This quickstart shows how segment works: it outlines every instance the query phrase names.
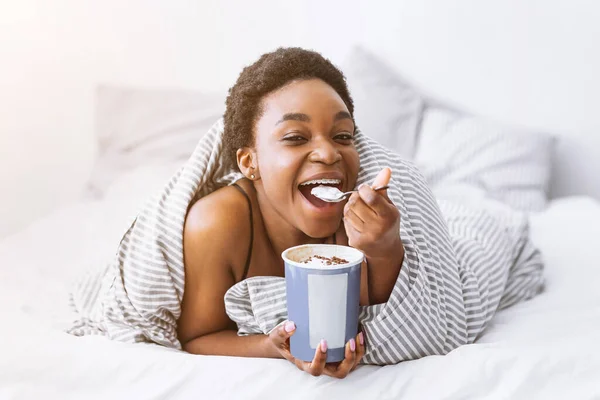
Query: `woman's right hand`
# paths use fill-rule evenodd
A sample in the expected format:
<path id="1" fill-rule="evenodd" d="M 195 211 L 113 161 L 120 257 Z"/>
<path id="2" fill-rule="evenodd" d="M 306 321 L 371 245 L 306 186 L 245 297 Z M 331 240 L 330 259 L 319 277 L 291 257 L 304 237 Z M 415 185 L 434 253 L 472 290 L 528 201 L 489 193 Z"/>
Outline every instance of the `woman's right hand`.
<path id="1" fill-rule="evenodd" d="M 311 362 L 307 362 L 293 357 L 290 351 L 289 338 L 294 334 L 296 329 L 295 324 L 291 321 L 287 321 L 275 329 L 266 337 L 269 342 L 281 356 L 294 364 L 301 370 L 309 373 L 314 376 L 319 376 L 323 374 L 337 378 L 344 378 L 357 367 L 364 354 L 365 349 L 363 332 L 360 332 L 355 339 L 351 339 L 345 346 L 345 359 L 338 363 L 326 363 L 327 353 L 327 342 L 323 339 L 315 352 L 315 356 Z"/>

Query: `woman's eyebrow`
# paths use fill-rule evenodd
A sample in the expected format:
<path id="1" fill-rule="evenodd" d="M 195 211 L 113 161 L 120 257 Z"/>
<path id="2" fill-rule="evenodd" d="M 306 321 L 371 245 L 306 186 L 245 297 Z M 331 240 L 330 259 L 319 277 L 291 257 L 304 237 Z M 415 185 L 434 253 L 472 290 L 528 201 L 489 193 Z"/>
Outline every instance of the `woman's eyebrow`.
<path id="1" fill-rule="evenodd" d="M 296 120 L 294 121 L 310 122 L 311 118 L 307 114 L 301 113 L 287 113 L 278 121 L 274 124 L 277 125 L 285 121 Z M 353 120 L 351 116 L 348 112 L 344 111 L 339 111 L 334 117 L 334 122 L 345 119 Z"/>
<path id="2" fill-rule="evenodd" d="M 345 111 L 341 111 L 337 113 L 334 118 L 334 122 L 344 119 L 352 119 L 351 115 L 347 112 Z"/>
<path id="3" fill-rule="evenodd" d="M 310 122 L 310 118 L 307 114 L 299 113 L 287 113 L 283 115 L 283 117 L 275 124 L 277 125 L 285 121 L 293 120 L 298 121 L 306 122 Z"/>

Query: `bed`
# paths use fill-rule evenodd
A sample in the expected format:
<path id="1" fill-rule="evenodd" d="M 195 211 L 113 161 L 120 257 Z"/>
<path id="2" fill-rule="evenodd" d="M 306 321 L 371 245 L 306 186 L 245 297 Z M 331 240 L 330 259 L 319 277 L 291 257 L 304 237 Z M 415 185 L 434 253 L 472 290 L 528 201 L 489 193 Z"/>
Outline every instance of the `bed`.
<path id="1" fill-rule="evenodd" d="M 374 398 L 591 398 L 600 396 L 600 351 L 597 342 L 600 325 L 600 292 L 596 287 L 600 277 L 595 251 L 600 233 L 600 203 L 587 197 L 571 197 L 553 201 L 546 210 L 531 216 L 531 236 L 543 252 L 547 262 L 547 284 L 544 293 L 532 300 L 499 312 L 477 344 L 462 347 L 445 356 L 437 356 L 385 367 L 362 366 L 347 379 L 339 381 L 326 377 L 314 378 L 297 370 L 286 361 L 195 356 L 151 345 L 133 345 L 111 342 L 101 337 L 74 337 L 61 332 L 71 319 L 67 303 L 68 286 L 84 266 L 109 256 L 131 203 L 128 193 L 115 193 L 107 200 L 76 203 L 62 209 L 3 241 L 0 247 L 0 261 L 11 268 L 2 268 L 0 295 L 4 308 L 1 334 L 0 398 L 188 398 L 195 396 L 210 398 Z"/>
<path id="2" fill-rule="evenodd" d="M 88 269 L 108 261 L 127 225 L 146 197 L 160 188 L 185 156 L 172 149 L 165 150 L 165 144 L 186 148 L 198 138 L 181 131 L 178 140 L 158 141 L 148 125 L 133 127 L 127 122 L 113 119 L 114 115 L 140 117 L 128 104 L 136 97 L 127 89 L 103 88 L 98 93 L 99 136 L 106 145 L 102 150 L 86 195 L 0 242 L 0 299 L 3 305 L 3 328 L 0 332 L 0 398 L 142 398 L 146 399 L 203 397 L 223 399 L 312 398 L 595 398 L 600 397 L 600 350 L 597 345 L 600 329 L 600 270 L 595 252 L 600 231 L 600 203 L 591 196 L 555 196 L 551 201 L 528 192 L 527 201 L 506 196 L 505 200 L 528 209 L 532 239 L 541 250 L 546 261 L 546 284 L 544 292 L 534 299 L 499 312 L 476 343 L 456 349 L 445 356 L 434 356 L 386 367 L 361 366 L 346 379 L 316 378 L 300 372 L 291 364 L 282 360 L 197 356 L 152 345 L 111 342 L 101 337 L 74 337 L 62 332 L 74 318 L 68 306 L 68 293 L 75 279 Z M 201 100 L 188 94 L 165 100 L 165 93 L 135 92 L 145 99 L 144 113 L 161 116 L 161 121 L 145 122 L 158 132 L 164 127 L 195 125 L 200 132 L 221 111 L 206 104 L 216 104 L 220 94 L 201 95 Z M 402 117 L 403 143 L 386 143 L 407 151 L 428 136 L 432 144 L 440 143 L 438 132 L 470 131 L 481 124 L 456 122 L 457 113 L 442 111 L 410 96 L 385 100 L 403 103 L 401 110 L 415 110 Z M 431 147 L 412 158 L 427 169 L 434 184 L 443 169 L 453 181 L 471 178 L 461 170 L 451 171 L 425 161 L 441 159 Z M 178 105 L 176 117 L 156 112 L 159 101 Z M 501 197 L 507 193 L 501 182 L 485 186 Z M 548 162 L 524 152 L 521 162 Z M 142 143 L 135 154 L 123 152 L 133 142 Z M 543 190 L 549 192 L 550 175 L 540 174 L 543 181 Z M 202 115 L 181 112 L 201 108 L 205 111 Z M 119 135 L 119 126 L 128 126 L 127 136 Z M 370 122 L 365 114 L 362 125 L 368 132 Z M 394 135 L 378 138 L 382 141 L 397 139 Z M 502 128 L 492 136 L 505 138 Z M 529 144 L 540 150 L 538 139 Z M 153 160 L 139 168 L 140 160 Z M 429 119 L 425 118 L 422 110 L 429 110 Z M 388 79 L 382 90 L 391 88 Z M 510 142 L 489 140 L 489 144 Z M 423 114 L 416 121 L 413 113 Z M 496 176 L 486 176 L 491 183 Z"/>

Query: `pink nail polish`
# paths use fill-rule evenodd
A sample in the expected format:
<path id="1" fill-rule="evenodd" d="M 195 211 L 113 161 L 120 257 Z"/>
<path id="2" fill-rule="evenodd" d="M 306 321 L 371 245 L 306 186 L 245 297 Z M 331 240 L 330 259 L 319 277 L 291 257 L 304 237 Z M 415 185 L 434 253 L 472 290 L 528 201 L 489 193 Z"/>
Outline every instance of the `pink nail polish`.
<path id="1" fill-rule="evenodd" d="M 285 323 L 284 328 L 287 333 L 291 332 L 296 329 L 295 324 L 295 323 L 291 321 L 289 321 Z"/>
<path id="2" fill-rule="evenodd" d="M 320 343 L 320 348 L 322 352 L 327 352 L 328 347 L 327 342 L 325 339 L 322 339 Z"/>
<path id="3" fill-rule="evenodd" d="M 364 339 L 363 332 L 360 332 L 359 335 L 359 341 L 361 345 L 364 345 Z"/>
<path id="4" fill-rule="evenodd" d="M 353 353 L 356 349 L 356 343 L 354 338 L 350 339 L 350 348 Z"/>

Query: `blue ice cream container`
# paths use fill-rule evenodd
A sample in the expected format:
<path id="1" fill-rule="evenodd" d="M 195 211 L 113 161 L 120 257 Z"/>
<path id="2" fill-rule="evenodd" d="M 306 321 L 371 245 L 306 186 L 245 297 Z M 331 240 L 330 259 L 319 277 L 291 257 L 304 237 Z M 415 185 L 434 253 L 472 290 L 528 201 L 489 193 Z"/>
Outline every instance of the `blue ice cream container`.
<path id="1" fill-rule="evenodd" d="M 287 249 L 282 254 L 285 265 L 286 294 L 288 313 L 288 319 L 296 324 L 296 331 L 290 339 L 290 350 L 293 357 L 306 361 L 312 361 L 316 350 L 323 338 L 328 343 L 327 362 L 338 362 L 345 358 L 345 344 L 351 339 L 356 337 L 358 329 L 361 265 L 365 255 L 360 251 L 348 246 L 318 244 L 297 246 Z M 330 264 L 314 256 L 329 258 L 335 257 L 347 261 L 337 264 L 338 260 Z"/>

